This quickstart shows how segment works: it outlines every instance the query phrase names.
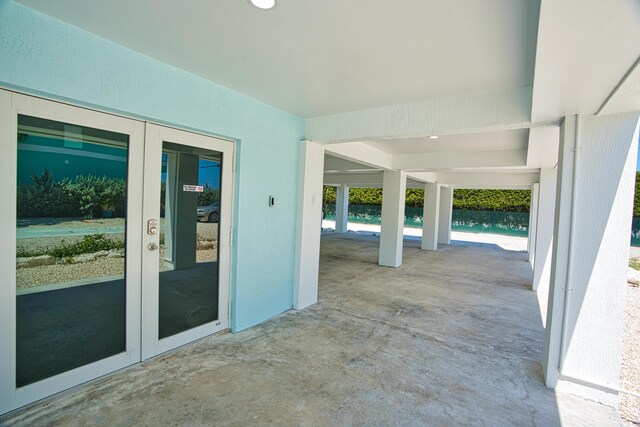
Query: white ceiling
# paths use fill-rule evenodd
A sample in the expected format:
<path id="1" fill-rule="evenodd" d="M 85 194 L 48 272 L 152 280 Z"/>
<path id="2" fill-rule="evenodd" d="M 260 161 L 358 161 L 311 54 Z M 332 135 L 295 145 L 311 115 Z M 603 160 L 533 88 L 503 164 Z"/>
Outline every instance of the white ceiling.
<path id="1" fill-rule="evenodd" d="M 187 2 L 168 0 L 18 0 L 23 4 L 142 53 L 303 117 L 310 117 L 388 105 L 415 102 L 450 95 L 487 92 L 533 85 L 539 0 L 399 0 L 395 1 L 349 0 L 279 0 L 276 8 L 270 11 L 257 10 L 245 0 L 194 0 Z"/>

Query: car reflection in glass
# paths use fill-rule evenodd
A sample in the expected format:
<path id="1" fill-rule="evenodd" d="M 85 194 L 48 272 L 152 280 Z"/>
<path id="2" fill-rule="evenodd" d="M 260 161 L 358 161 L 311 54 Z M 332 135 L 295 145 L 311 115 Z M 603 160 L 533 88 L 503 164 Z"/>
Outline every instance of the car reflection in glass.
<path id="1" fill-rule="evenodd" d="M 206 206 L 197 206 L 197 219 L 200 221 L 212 222 L 217 223 L 219 220 L 219 202 L 214 202 L 213 204 Z"/>

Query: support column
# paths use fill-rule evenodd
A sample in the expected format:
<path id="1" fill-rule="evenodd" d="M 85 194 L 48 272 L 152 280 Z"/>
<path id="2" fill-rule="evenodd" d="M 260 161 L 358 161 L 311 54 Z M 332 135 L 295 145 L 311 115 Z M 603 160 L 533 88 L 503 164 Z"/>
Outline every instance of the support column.
<path id="1" fill-rule="evenodd" d="M 440 206 L 440 193 L 439 189 L 440 185 L 436 183 L 426 183 L 424 187 L 424 197 L 423 220 L 422 241 L 421 248 L 424 250 L 437 250 L 438 238 L 438 230 Z"/>
<path id="2" fill-rule="evenodd" d="M 549 283 L 551 272 L 551 263 L 556 192 L 556 168 L 546 168 L 540 170 L 540 177 L 538 203 L 537 209 L 535 245 L 533 251 L 535 260 L 533 272 L 533 281 L 532 290 L 538 292 L 547 293 L 549 290 Z"/>
<path id="3" fill-rule="evenodd" d="M 348 228 L 348 217 L 349 195 L 349 186 L 337 186 L 336 191 L 336 208 L 335 231 L 338 233 L 346 233 Z"/>
<path id="4" fill-rule="evenodd" d="M 453 193 L 453 187 L 440 186 L 440 203 L 438 233 L 438 244 L 450 244 L 451 237 L 452 215 Z"/>
<path id="5" fill-rule="evenodd" d="M 637 151 L 639 113 L 603 116 L 566 116 L 560 131 L 560 144 L 551 276 L 543 358 L 543 369 L 547 386 L 572 393 L 613 406 L 617 404 L 619 381 L 626 296 L 626 288 Z"/>
<path id="6" fill-rule="evenodd" d="M 399 267 L 402 263 L 404 216 L 406 185 L 406 173 L 403 171 L 384 171 L 383 180 L 383 195 L 382 212 L 381 231 L 379 255 L 379 266 Z"/>
<path id="7" fill-rule="evenodd" d="M 320 244 L 322 217 L 322 197 L 324 158 L 324 148 L 320 145 L 307 141 L 302 141 L 300 146 L 299 165 L 298 200 L 298 211 L 296 227 L 296 251 L 294 281 L 294 294 L 293 307 L 298 310 L 317 303 Z"/>
<path id="8" fill-rule="evenodd" d="M 537 222 L 539 194 L 539 183 L 534 183 L 531 188 L 530 209 L 529 221 L 528 236 L 527 247 L 527 251 L 529 255 L 529 261 L 533 268 L 534 267 L 535 259 L 535 251 L 537 235 Z"/>

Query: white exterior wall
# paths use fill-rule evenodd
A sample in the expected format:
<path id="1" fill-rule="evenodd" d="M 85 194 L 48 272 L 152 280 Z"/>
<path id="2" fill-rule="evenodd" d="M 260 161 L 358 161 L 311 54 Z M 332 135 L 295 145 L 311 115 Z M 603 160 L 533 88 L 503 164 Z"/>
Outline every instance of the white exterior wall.
<path id="1" fill-rule="evenodd" d="M 440 186 L 440 199 L 439 204 L 440 208 L 439 212 L 438 241 L 439 244 L 450 244 L 451 236 L 452 213 L 453 193 L 453 187 Z"/>
<path id="2" fill-rule="evenodd" d="M 296 229 L 296 252 L 294 294 L 293 308 L 302 309 L 317 302 L 319 267 L 320 244 L 322 217 L 322 195 L 323 183 L 324 149 L 320 145 L 307 141 L 301 141 L 300 152 L 298 198 L 299 202 Z"/>
<path id="3" fill-rule="evenodd" d="M 546 168 L 540 170 L 540 178 L 536 220 L 536 234 L 534 248 L 534 271 L 532 290 L 538 292 L 547 293 L 549 289 L 549 285 L 551 270 L 553 231 L 555 209 L 556 181 L 556 168 Z"/>
<path id="4" fill-rule="evenodd" d="M 422 241 L 421 248 L 424 250 L 437 250 L 438 238 L 438 232 L 440 205 L 440 185 L 436 183 L 426 183 L 424 187 L 424 197 L 423 220 Z"/>
<path id="5" fill-rule="evenodd" d="M 537 235 L 537 223 L 539 192 L 539 183 L 534 183 L 531 187 L 530 209 L 529 222 L 528 236 L 527 247 L 527 251 L 529 255 L 529 261 L 534 268 L 535 260 L 535 251 Z"/>
<path id="6" fill-rule="evenodd" d="M 343 185 L 336 187 L 336 210 L 335 231 L 339 233 L 346 233 L 348 226 L 348 217 L 349 195 L 349 187 Z"/>
<path id="7" fill-rule="evenodd" d="M 561 129 L 551 280 L 545 337 L 543 364 L 546 383 L 550 387 L 571 392 L 613 406 L 617 405 L 616 389 L 619 385 L 629 248 L 629 234 L 632 215 L 637 149 L 639 113 L 603 116 L 566 117 Z M 574 163 L 574 148 L 577 142 L 578 147 Z"/>
<path id="8" fill-rule="evenodd" d="M 379 256 L 379 266 L 399 267 L 402 263 L 403 232 L 404 224 L 404 214 L 406 183 L 406 173 L 403 171 L 384 171 L 383 182 L 383 197 L 381 221 L 381 230 Z"/>

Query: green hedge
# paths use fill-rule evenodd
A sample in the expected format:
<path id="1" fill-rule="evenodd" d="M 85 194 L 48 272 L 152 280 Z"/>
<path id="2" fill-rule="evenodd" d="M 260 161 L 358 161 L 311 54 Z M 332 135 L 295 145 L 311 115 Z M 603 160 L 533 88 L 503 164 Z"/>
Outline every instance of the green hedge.
<path id="1" fill-rule="evenodd" d="M 124 217 L 126 213 L 126 183 L 124 179 L 101 177 L 90 175 L 79 175 L 73 178 L 64 178 L 60 181 L 55 181 L 53 175 L 46 168 L 40 175 L 32 174 L 30 184 L 19 184 L 17 191 L 17 218 L 69 217 L 102 218 L 105 210 L 111 210 L 114 217 Z M 213 188 L 207 184 L 203 192 L 198 194 L 198 205 L 209 205 L 219 200 L 220 192 L 218 188 Z M 161 186 L 161 209 L 164 210 L 165 182 Z"/>
<path id="2" fill-rule="evenodd" d="M 466 209 L 490 211 L 521 212 L 528 212 L 530 205 L 530 190 L 473 190 L 455 189 L 453 204 L 454 209 Z M 382 188 L 349 188 L 349 203 L 359 205 L 382 205 Z M 422 189 L 406 189 L 405 206 L 410 207 L 423 207 L 424 193 Z M 336 187 L 324 186 L 324 204 L 335 204 L 336 194 Z"/>
<path id="3" fill-rule="evenodd" d="M 124 179 L 79 175 L 72 179 L 65 178 L 61 181 L 55 181 L 53 176 L 46 168 L 41 175 L 32 175 L 30 185 L 20 184 L 17 190 L 17 218 L 56 217 L 80 217 L 91 218 L 102 217 L 104 211 L 111 210 L 114 216 L 124 217 L 125 213 L 126 191 L 126 183 Z"/>

